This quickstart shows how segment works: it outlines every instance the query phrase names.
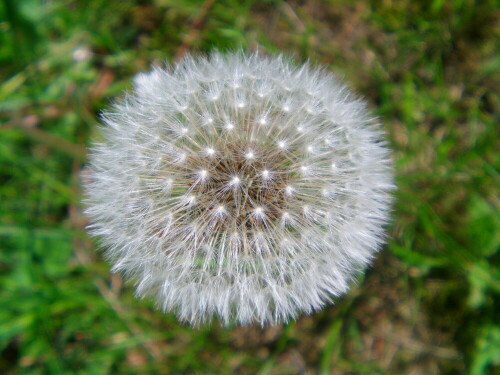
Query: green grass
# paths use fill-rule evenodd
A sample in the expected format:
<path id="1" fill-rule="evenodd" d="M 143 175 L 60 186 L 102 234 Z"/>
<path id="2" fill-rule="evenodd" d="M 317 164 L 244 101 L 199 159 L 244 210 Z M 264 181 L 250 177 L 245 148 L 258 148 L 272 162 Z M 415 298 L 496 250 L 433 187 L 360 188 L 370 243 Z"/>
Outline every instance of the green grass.
<path id="1" fill-rule="evenodd" d="M 495 0 L 308 1 L 217 1 L 197 31 L 190 29 L 204 2 L 196 0 L 161 0 L 139 1 L 2 0 L 0 6 L 0 374 L 352 374 L 498 374 L 500 370 L 499 280 L 500 241 L 498 140 L 500 71 L 498 13 Z M 96 134 L 99 111 L 130 86 L 134 73 L 147 70 L 151 64 L 172 60 L 185 41 L 191 51 L 238 48 L 291 54 L 298 61 L 312 59 L 343 75 L 368 100 L 385 125 L 394 153 L 398 188 L 388 244 L 350 293 L 321 312 L 280 327 L 206 327 L 194 330 L 178 323 L 173 316 L 156 312 L 151 302 L 134 299 L 131 288 L 109 273 L 109 268 L 82 229 L 86 222 L 81 213 L 80 172 L 85 163 L 85 147 Z"/>

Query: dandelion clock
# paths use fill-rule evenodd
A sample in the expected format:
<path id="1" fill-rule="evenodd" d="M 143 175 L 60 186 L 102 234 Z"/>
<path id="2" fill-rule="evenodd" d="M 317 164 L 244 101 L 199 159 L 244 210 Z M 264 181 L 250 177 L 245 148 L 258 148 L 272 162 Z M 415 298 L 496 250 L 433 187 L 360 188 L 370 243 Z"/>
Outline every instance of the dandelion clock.
<path id="1" fill-rule="evenodd" d="M 319 309 L 334 298 L 346 292 L 353 277 L 368 264 L 383 242 L 392 189 L 391 164 L 381 128 L 367 110 L 365 102 L 355 96 L 330 73 L 307 65 L 294 65 L 284 58 L 240 53 L 226 54 L 215 53 L 207 57 L 188 57 L 172 67 L 160 68 L 136 76 L 133 90 L 103 115 L 102 139 L 90 151 L 90 177 L 86 185 L 86 207 L 91 234 L 99 237 L 114 271 L 135 282 L 137 296 L 151 296 L 162 310 L 175 312 L 180 320 L 196 325 L 217 317 L 225 324 L 276 324 Z"/>

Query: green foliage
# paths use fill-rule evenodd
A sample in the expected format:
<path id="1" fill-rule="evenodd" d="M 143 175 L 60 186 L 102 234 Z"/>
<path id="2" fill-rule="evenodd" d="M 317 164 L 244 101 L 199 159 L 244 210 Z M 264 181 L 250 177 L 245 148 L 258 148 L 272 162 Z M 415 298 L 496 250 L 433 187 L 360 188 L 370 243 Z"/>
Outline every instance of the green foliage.
<path id="1" fill-rule="evenodd" d="M 3 0 L 0 6 L 0 283 L 0 374 L 191 374 L 195 373 L 288 374 L 495 374 L 500 366 L 500 326 L 498 322 L 500 221 L 498 206 L 498 94 L 500 64 L 494 0 L 426 1 L 343 0 L 267 1 L 217 0 L 197 28 L 192 27 L 204 3 L 199 0 L 108 1 L 104 0 Z M 371 103 L 384 123 L 393 148 L 398 189 L 388 245 L 350 293 L 325 310 L 282 327 L 221 328 L 217 323 L 196 330 L 181 325 L 171 316 L 158 313 L 149 301 L 138 301 L 109 268 L 85 233 L 81 207 L 80 178 L 84 178 L 85 147 L 95 135 L 99 110 L 130 86 L 132 75 L 174 57 L 182 44 L 196 51 L 239 48 L 274 53 L 284 51 L 299 60 L 312 59 L 344 75 Z"/>

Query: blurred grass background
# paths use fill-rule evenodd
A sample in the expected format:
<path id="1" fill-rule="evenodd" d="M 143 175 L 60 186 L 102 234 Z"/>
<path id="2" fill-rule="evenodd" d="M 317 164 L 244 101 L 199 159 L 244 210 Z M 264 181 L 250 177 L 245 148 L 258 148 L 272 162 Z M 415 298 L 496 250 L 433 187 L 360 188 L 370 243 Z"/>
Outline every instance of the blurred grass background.
<path id="1" fill-rule="evenodd" d="M 499 246 L 498 141 L 500 70 L 498 4 L 495 0 L 325 0 L 216 0 L 155 0 L 133 1 L 87 0 L 2 0 L 0 7 L 0 374 L 12 374 L 500 374 Z M 81 214 L 79 174 L 85 163 L 85 148 L 96 133 L 99 112 L 131 85 L 131 76 L 165 60 L 174 61 L 187 51 L 208 51 L 213 48 L 257 50 L 272 54 L 283 51 L 301 61 L 312 59 L 341 74 L 366 98 L 383 121 L 394 151 L 398 188 L 389 243 L 349 294 L 321 312 L 283 326 L 223 328 L 218 324 L 195 330 L 179 324 L 174 317 L 156 312 L 151 301 L 137 301 L 117 275 L 113 275 L 83 230 L 86 220 Z"/>

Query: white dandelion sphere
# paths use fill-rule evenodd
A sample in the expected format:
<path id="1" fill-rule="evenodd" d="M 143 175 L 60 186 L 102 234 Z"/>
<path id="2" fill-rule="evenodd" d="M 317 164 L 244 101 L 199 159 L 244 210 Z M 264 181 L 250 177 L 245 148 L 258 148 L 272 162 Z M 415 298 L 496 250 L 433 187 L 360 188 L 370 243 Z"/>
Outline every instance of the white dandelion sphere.
<path id="1" fill-rule="evenodd" d="M 149 73 L 137 75 L 133 92 L 103 115 L 102 141 L 94 145 L 90 153 L 90 177 L 86 185 L 86 201 L 91 233 L 100 238 L 114 269 L 135 282 L 138 297 L 152 296 L 162 310 L 175 312 L 180 320 L 196 325 L 218 316 L 224 324 L 276 324 L 319 309 L 333 298 L 346 292 L 352 279 L 371 259 L 382 243 L 391 200 L 392 178 L 389 154 L 379 125 L 366 109 L 365 102 L 356 97 L 331 74 L 307 65 L 296 66 L 284 58 L 241 53 L 223 54 L 215 53 L 207 57 L 189 57 L 170 68 L 156 68 Z"/>

